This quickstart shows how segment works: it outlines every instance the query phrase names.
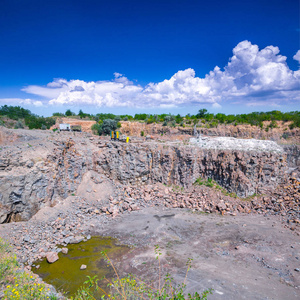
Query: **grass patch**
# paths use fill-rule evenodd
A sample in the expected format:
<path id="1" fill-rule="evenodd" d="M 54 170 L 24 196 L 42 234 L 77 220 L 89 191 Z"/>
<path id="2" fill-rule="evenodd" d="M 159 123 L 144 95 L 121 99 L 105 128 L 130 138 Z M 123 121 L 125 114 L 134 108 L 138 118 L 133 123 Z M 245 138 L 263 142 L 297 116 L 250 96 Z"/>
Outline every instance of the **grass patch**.
<path id="1" fill-rule="evenodd" d="M 203 185 L 208 187 L 213 188 L 216 190 L 217 190 L 221 191 L 223 195 L 228 196 L 235 198 L 237 198 L 237 197 L 236 193 L 231 192 L 230 194 L 226 189 L 221 186 L 215 181 L 211 178 L 205 179 L 201 177 L 199 177 L 195 182 L 194 184 L 202 186 Z"/>
<path id="2" fill-rule="evenodd" d="M 175 192 L 181 192 L 179 191 L 183 192 L 184 191 L 184 187 L 181 187 L 177 185 L 173 185 L 175 186 L 172 186 L 172 191 Z"/>
<path id="3" fill-rule="evenodd" d="M 52 295 L 48 288 L 43 284 L 38 283 L 34 277 L 24 271 L 19 264 L 14 253 L 8 243 L 7 243 L 2 239 L 0 237 L 0 291 L 2 291 L 4 295 L 3 299 L 32 300 L 42 300 L 47 299 L 51 300 L 55 300 L 58 298 L 56 296 Z"/>

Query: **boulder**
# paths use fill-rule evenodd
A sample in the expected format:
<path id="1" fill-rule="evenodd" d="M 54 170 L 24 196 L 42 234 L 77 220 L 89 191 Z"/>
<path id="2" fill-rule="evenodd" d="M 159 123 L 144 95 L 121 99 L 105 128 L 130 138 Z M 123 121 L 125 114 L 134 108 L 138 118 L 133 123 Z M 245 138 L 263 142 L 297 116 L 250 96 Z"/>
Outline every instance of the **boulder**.
<path id="1" fill-rule="evenodd" d="M 61 251 L 63 254 L 67 254 L 68 252 L 68 248 L 65 247 L 61 249 Z"/>
<path id="2" fill-rule="evenodd" d="M 47 262 L 49 263 L 53 263 L 59 259 L 58 254 L 55 252 L 48 252 L 46 255 Z"/>

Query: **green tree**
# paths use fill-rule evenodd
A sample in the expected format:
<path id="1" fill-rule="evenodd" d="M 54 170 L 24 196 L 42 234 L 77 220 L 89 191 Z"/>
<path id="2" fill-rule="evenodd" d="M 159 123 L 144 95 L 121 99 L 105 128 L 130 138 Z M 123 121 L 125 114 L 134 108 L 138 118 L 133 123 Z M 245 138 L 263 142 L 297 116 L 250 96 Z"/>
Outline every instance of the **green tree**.
<path id="1" fill-rule="evenodd" d="M 73 116 L 74 114 L 69 108 L 65 113 L 66 116 Z"/>
<path id="2" fill-rule="evenodd" d="M 197 118 L 202 119 L 206 117 L 207 113 L 207 109 L 200 109 L 197 115 L 196 116 Z"/>
<path id="3" fill-rule="evenodd" d="M 78 115 L 78 117 L 79 115 L 81 119 L 85 117 L 85 115 L 81 109 L 80 108 Z"/>

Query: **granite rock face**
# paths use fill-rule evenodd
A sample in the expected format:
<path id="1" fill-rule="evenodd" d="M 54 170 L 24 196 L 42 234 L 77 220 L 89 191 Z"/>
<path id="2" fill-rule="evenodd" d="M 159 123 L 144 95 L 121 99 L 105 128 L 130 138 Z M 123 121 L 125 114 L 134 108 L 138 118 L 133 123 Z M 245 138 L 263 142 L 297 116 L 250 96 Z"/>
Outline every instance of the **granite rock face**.
<path id="1" fill-rule="evenodd" d="M 54 134 L 50 132 L 32 131 L 23 131 L 19 142 L 3 148 L 0 153 L 0 223 L 29 219 L 41 208 L 46 205 L 54 205 L 76 192 L 86 173 L 92 171 L 122 184 L 152 184 L 159 183 L 189 187 L 200 177 L 214 179 L 218 184 L 241 197 L 246 197 L 255 193 L 266 193 L 275 189 L 278 185 L 286 180 L 286 173 L 289 167 L 287 163 L 287 154 L 283 151 L 259 151 L 211 149 L 202 148 L 189 143 L 173 142 L 159 142 L 155 141 L 126 143 L 116 142 L 82 133 L 75 135 L 67 133 Z M 299 150 L 293 150 L 289 160 L 290 164 L 295 163 L 297 159 Z M 91 197 L 93 191 L 88 191 L 80 197 Z"/>
<path id="2" fill-rule="evenodd" d="M 0 223 L 30 219 L 38 210 L 46 204 L 52 205 L 65 198 L 70 194 L 76 191 L 77 187 L 81 181 L 81 179 L 86 170 L 86 158 L 77 154 L 70 142 L 60 144 L 49 153 L 41 157 L 33 155 L 31 159 L 23 159 L 21 151 L 16 151 L 12 150 L 2 152 L 0 159 Z"/>
<path id="3" fill-rule="evenodd" d="M 130 184 L 143 183 L 148 184 L 158 182 L 168 185 L 172 184 L 187 187 L 191 186 L 199 177 L 213 179 L 230 192 L 233 192 L 242 197 L 246 197 L 255 193 L 263 193 L 274 188 L 285 180 L 285 173 L 287 169 L 286 156 L 284 153 L 269 152 L 239 151 L 221 150 L 201 149 L 195 146 L 174 146 L 154 144 L 146 146 L 128 145 L 125 147 L 116 143 L 111 143 L 108 148 L 93 154 L 94 168 L 99 172 L 103 172 L 109 177 L 124 183 L 132 183 Z"/>

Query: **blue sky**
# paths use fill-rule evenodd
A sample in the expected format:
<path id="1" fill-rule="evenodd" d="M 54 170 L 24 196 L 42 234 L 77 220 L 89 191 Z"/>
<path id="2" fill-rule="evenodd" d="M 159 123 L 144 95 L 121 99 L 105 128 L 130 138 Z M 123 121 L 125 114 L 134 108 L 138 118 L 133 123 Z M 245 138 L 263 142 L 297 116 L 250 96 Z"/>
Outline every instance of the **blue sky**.
<path id="1" fill-rule="evenodd" d="M 196 113 L 199 109 L 204 107 L 213 112 L 237 113 L 278 109 L 283 111 L 300 110 L 300 74 L 299 67 L 300 57 L 299 0 L 205 1 L 170 1 L 164 0 L 140 1 L 96 1 L 92 0 L 52 1 L 2 0 L 0 14 L 0 105 L 21 105 L 36 113 L 47 116 L 57 111 L 63 112 L 69 108 L 76 112 L 81 108 L 89 113 L 106 112 L 125 113 L 146 112 Z"/>

